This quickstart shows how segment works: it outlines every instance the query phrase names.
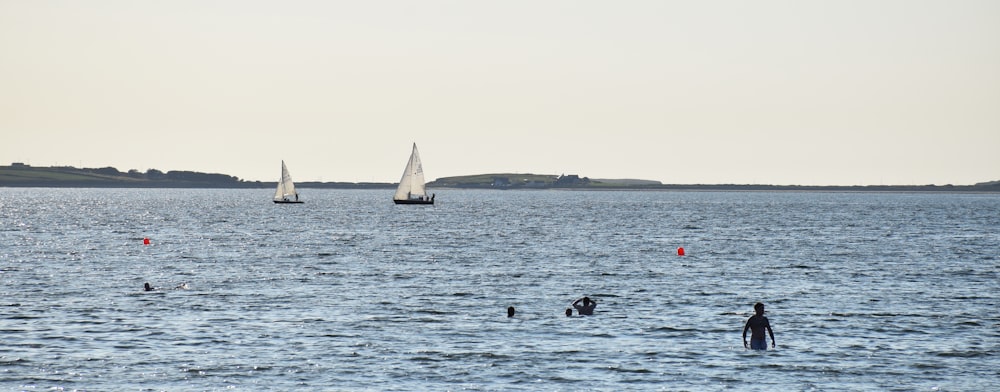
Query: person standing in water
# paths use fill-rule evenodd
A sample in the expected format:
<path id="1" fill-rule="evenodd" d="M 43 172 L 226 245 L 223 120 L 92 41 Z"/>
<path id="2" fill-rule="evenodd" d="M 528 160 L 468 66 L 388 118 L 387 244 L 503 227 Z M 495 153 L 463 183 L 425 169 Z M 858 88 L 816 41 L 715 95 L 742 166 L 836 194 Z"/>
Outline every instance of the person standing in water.
<path id="1" fill-rule="evenodd" d="M 771 343 L 771 347 L 775 349 L 775 344 L 773 332 L 768 320 L 764 315 L 764 304 L 759 302 L 754 305 L 755 315 L 750 317 L 747 321 L 743 330 L 743 339 L 744 347 L 756 350 L 767 350 L 767 345 L 764 333 L 765 329 L 770 336 Z M 752 330 L 750 343 L 748 346 L 746 338 L 747 330 Z"/>
<path id="2" fill-rule="evenodd" d="M 597 305 L 596 302 L 585 296 L 573 302 L 572 305 L 578 312 L 581 315 L 593 315 L 593 312 Z"/>

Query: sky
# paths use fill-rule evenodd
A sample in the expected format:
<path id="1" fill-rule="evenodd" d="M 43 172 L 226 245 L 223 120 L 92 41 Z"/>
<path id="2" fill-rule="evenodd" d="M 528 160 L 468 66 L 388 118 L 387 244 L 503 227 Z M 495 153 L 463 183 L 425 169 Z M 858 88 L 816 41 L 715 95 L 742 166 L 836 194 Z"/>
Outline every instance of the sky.
<path id="1" fill-rule="evenodd" d="M 277 181 L 283 159 L 296 181 L 398 182 L 414 142 L 418 145 L 427 179 L 488 173 L 575 174 L 588 177 L 656 180 L 668 184 L 882 185 L 965 185 L 1000 179 L 1000 1 L 856 0 L 660 1 L 437 1 L 382 0 L 366 1 L 141 0 L 46 1 L 0 0 L 0 166 L 19 161 L 34 166 L 114 167 L 120 170 L 185 170 L 228 174 L 250 181 Z"/>

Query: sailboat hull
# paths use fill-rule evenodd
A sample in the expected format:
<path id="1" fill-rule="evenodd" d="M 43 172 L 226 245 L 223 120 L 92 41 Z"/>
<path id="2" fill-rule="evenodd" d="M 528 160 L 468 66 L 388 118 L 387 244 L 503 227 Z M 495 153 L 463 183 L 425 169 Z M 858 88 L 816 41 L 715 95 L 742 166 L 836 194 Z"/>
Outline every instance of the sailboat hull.
<path id="1" fill-rule="evenodd" d="M 398 205 L 405 204 L 407 205 L 412 204 L 416 204 L 433 205 L 435 201 L 431 200 L 402 200 L 394 199 L 393 202 Z"/>
<path id="2" fill-rule="evenodd" d="M 273 200 L 274 203 L 279 204 L 300 204 L 304 203 L 304 201 L 282 200 Z"/>

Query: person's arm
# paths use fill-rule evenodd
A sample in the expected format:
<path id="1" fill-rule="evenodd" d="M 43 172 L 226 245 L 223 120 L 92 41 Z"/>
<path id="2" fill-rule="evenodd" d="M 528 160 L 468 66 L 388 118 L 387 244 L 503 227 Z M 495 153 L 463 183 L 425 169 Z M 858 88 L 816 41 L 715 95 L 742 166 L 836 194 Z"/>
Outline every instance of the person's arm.
<path id="1" fill-rule="evenodd" d="M 772 329 L 768 320 L 768 322 L 766 325 L 767 330 L 770 336 L 771 341 L 772 345 L 772 348 L 775 348 L 776 346 Z"/>
<path id="2" fill-rule="evenodd" d="M 576 300 L 572 303 L 572 306 L 577 309 L 578 305 L 582 300 L 582 298 L 580 298 Z"/>
<path id="3" fill-rule="evenodd" d="M 746 323 L 742 333 L 742 337 L 745 349 L 746 348 L 748 348 L 748 344 L 746 338 L 746 334 L 748 330 L 750 327 L 750 319 L 748 319 Z M 773 343 L 773 339 L 772 337 L 772 341 Z"/>

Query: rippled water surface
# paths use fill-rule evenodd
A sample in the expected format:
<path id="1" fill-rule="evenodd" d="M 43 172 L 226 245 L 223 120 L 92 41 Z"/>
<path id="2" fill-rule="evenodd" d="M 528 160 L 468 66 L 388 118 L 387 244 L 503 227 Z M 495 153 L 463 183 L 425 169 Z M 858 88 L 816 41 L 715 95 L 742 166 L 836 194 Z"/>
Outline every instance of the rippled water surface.
<path id="1" fill-rule="evenodd" d="M 394 206 L 389 191 L 303 190 L 304 205 L 272 205 L 269 190 L 6 189 L 0 202 L 0 390 L 566 390 L 988 390 L 1000 382 L 1000 194 L 471 191 L 437 190 L 437 206 Z M 744 351 L 740 332 L 756 301 L 766 303 L 778 348 L 764 352 Z M 599 302 L 594 317 L 564 317 L 570 302 L 586 294 Z M 518 309 L 515 318 L 505 317 L 508 305 Z M 159 290 L 143 292 L 145 281 Z"/>

